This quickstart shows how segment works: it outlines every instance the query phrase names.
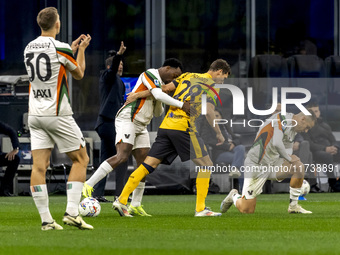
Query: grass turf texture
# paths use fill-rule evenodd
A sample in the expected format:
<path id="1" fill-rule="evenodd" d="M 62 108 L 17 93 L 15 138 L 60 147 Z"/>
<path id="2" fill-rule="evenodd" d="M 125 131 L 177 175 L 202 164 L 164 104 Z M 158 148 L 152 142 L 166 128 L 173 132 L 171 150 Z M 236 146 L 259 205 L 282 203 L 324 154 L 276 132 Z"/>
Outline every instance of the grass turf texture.
<path id="1" fill-rule="evenodd" d="M 31 197 L 16 197 L 8 198 L 0 197 L 0 254 L 42 254 L 46 255 L 61 254 L 140 254 L 206 254 L 300 254 L 339 254 L 340 220 L 340 194 L 333 193 L 311 194 L 307 196 L 308 201 L 299 201 L 305 209 L 313 211 L 312 215 L 291 215 L 287 213 L 289 194 L 262 195 L 259 197 L 255 215 L 241 215 L 234 206 L 221 217 L 205 218 L 197 218 L 193 217 L 195 205 L 195 195 L 159 196 L 145 196 L 143 202 L 145 210 L 154 217 L 137 217 L 131 218 L 121 217 L 111 207 L 111 203 L 102 204 L 102 213 L 96 218 L 85 218 L 86 222 L 93 225 L 95 229 L 91 231 L 83 231 L 63 224 L 65 230 L 57 231 L 41 231 L 39 215 Z M 66 196 L 50 196 L 50 203 L 51 213 L 58 223 L 62 225 L 62 218 L 66 205 Z M 207 205 L 217 212 L 224 195 L 209 195 L 207 199 Z"/>

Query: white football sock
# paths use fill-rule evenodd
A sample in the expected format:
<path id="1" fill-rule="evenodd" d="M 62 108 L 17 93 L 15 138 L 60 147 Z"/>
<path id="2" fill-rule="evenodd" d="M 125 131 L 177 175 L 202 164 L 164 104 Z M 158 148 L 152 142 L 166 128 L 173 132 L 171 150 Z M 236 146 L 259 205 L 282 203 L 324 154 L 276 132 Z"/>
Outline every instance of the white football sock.
<path id="1" fill-rule="evenodd" d="M 236 208 L 236 201 L 242 197 L 240 194 L 237 193 L 233 195 L 233 202 Z"/>
<path id="2" fill-rule="evenodd" d="M 83 186 L 83 182 L 67 182 L 67 204 L 66 211 L 69 215 L 73 216 L 77 216 L 79 213 L 78 209 L 79 203 L 81 199 L 81 195 Z"/>
<path id="3" fill-rule="evenodd" d="M 301 193 L 301 188 L 294 188 L 290 187 L 290 205 L 293 206 L 297 205 L 298 203 L 298 199 Z"/>
<path id="4" fill-rule="evenodd" d="M 90 178 L 90 179 L 85 182 L 92 187 L 98 183 L 101 180 L 109 174 L 113 169 L 110 164 L 106 161 L 104 161 Z"/>
<path id="5" fill-rule="evenodd" d="M 49 200 L 46 183 L 41 185 L 31 186 L 30 187 L 33 199 L 40 215 L 42 223 L 45 222 L 49 223 L 53 222 L 53 219 L 50 213 L 49 206 Z"/>
<path id="6" fill-rule="evenodd" d="M 141 203 L 145 187 L 145 182 L 140 182 L 134 191 L 133 190 L 132 197 L 131 206 L 137 207 L 142 205 L 141 204 Z"/>

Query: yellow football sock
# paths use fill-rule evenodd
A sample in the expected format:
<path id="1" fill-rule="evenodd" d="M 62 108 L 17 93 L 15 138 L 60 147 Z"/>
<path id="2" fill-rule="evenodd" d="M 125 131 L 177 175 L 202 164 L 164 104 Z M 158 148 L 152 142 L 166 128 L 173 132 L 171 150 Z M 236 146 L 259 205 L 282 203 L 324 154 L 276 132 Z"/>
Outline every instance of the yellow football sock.
<path id="1" fill-rule="evenodd" d="M 209 186 L 210 176 L 211 172 L 205 169 L 200 169 L 197 176 L 196 181 L 196 188 L 197 192 L 196 199 L 196 212 L 199 212 L 204 210 L 205 208 L 205 200 L 208 192 Z"/>
<path id="2" fill-rule="evenodd" d="M 147 175 L 149 174 L 149 171 L 145 168 L 143 164 L 141 164 L 130 176 L 127 182 L 124 187 L 122 192 L 119 198 L 120 203 L 121 203 L 126 205 L 128 200 L 129 195 L 133 192 L 138 185 L 141 180 Z"/>

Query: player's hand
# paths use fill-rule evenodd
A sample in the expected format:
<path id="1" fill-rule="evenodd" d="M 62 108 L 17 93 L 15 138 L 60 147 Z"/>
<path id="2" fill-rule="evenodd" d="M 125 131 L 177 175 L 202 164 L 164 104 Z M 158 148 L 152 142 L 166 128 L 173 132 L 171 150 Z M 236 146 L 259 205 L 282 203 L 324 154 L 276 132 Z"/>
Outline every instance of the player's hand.
<path id="1" fill-rule="evenodd" d="M 87 48 L 90 43 L 91 39 L 92 39 L 90 35 L 88 33 L 87 36 L 83 37 L 81 40 L 80 45 L 79 43 L 79 48 L 83 49 L 84 50 Z"/>
<path id="2" fill-rule="evenodd" d="M 137 93 L 131 92 L 127 94 L 127 96 L 126 101 L 124 105 L 127 105 L 137 100 L 138 98 L 138 97 Z"/>
<path id="3" fill-rule="evenodd" d="M 123 55 L 126 50 L 126 46 L 125 48 L 124 43 L 122 40 L 121 43 L 119 51 L 116 53 L 119 55 Z"/>
<path id="4" fill-rule="evenodd" d="M 185 101 L 181 109 L 189 116 L 190 116 L 190 102 L 186 101 L 186 103 Z"/>
<path id="5" fill-rule="evenodd" d="M 300 159 L 299 157 L 295 155 L 291 155 L 291 159 L 290 163 L 294 163 L 301 160 Z"/>
<path id="6" fill-rule="evenodd" d="M 79 44 L 81 40 L 86 38 L 87 37 L 83 34 L 81 35 L 77 38 L 77 39 L 73 41 L 71 45 L 71 49 L 72 49 L 74 55 L 76 53 L 79 47 Z"/>
<path id="7" fill-rule="evenodd" d="M 6 158 L 10 161 L 14 160 L 16 154 L 18 154 L 19 150 L 15 149 L 5 155 L 5 159 Z"/>
<path id="8" fill-rule="evenodd" d="M 195 116 L 197 114 L 197 110 L 193 107 L 191 106 L 189 101 L 188 101 L 184 102 L 184 103 L 181 109 L 189 116 Z"/>
<path id="9" fill-rule="evenodd" d="M 216 135 L 216 137 L 218 141 L 219 142 L 215 145 L 217 146 L 222 145 L 224 143 L 225 139 L 223 135 L 221 134 L 223 133 L 220 133 Z"/>

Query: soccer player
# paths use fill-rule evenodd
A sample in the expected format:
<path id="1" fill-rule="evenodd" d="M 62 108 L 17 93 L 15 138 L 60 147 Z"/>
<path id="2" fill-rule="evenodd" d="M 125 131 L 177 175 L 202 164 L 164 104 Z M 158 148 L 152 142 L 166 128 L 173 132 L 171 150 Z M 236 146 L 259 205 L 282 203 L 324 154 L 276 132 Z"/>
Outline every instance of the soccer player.
<path id="1" fill-rule="evenodd" d="M 86 224 L 79 214 L 78 210 L 83 184 L 86 178 L 86 169 L 89 160 L 86 150 L 84 137 L 72 116 L 73 114 L 70 103 L 67 79 L 67 70 L 71 73 L 72 77 L 78 80 L 83 79 L 85 68 L 85 50 L 88 46 L 91 39 L 90 35 L 82 35 L 70 45 L 54 39 L 59 32 L 61 25 L 57 9 L 53 7 L 49 7 L 40 11 L 37 17 L 37 22 L 41 29 L 41 35 L 26 46 L 24 53 L 24 60 L 30 82 L 29 93 L 29 114 L 28 121 L 31 137 L 31 143 L 33 163 L 30 186 L 33 199 L 41 217 L 42 225 L 41 230 L 64 229 L 52 218 L 49 208 L 49 201 L 46 183 L 46 172 L 52 150 L 56 142 L 60 152 L 65 153 L 69 156 L 73 163 L 67 183 L 67 206 L 63 219 L 63 223 L 82 229 L 93 229 L 92 225 Z M 78 51 L 77 60 L 73 55 Z"/>
<path id="2" fill-rule="evenodd" d="M 172 58 L 166 60 L 159 69 L 149 69 L 140 75 L 132 92 L 140 92 L 145 91 L 149 96 L 124 105 L 117 113 L 115 122 L 116 132 L 116 146 L 117 154 L 105 160 L 91 177 L 85 184 L 83 190 L 83 195 L 87 197 L 91 196 L 93 191 L 93 186 L 119 165 L 127 161 L 131 153 L 136 160 L 138 166 L 143 162 L 150 148 L 150 141 L 149 134 L 147 130 L 147 126 L 150 122 L 153 116 L 160 116 L 163 112 L 162 102 L 171 106 L 177 109 L 181 109 L 189 114 L 190 107 L 190 103 L 184 103 L 171 97 L 162 91 L 161 87 L 178 77 L 182 72 L 182 65 L 179 60 Z M 132 196 L 131 204 L 129 209 L 132 214 L 143 216 L 149 216 L 142 207 L 141 202 L 145 186 L 145 182 L 141 182 Z"/>
<path id="3" fill-rule="evenodd" d="M 178 156 L 184 161 L 191 159 L 197 166 L 211 166 L 213 165 L 203 141 L 196 131 L 195 123 L 198 113 L 190 117 L 182 110 L 171 106 L 159 128 L 155 142 L 145 160 L 130 176 L 119 198 L 112 204 L 121 216 L 126 216 L 131 217 L 126 206 L 129 195 L 138 186 L 140 181 L 147 175 L 153 172 L 160 163 L 169 164 Z M 202 74 L 194 73 L 185 73 L 168 85 L 176 89 L 173 97 L 184 102 L 191 102 L 192 105 L 199 113 L 202 101 L 201 95 L 205 91 L 210 95 L 213 89 L 215 83 L 223 83 L 224 79 L 227 78 L 230 71 L 230 66 L 225 60 L 219 59 L 212 63 L 207 73 Z M 220 213 L 215 213 L 205 206 L 205 199 L 208 192 L 210 176 L 210 171 L 205 167 L 205 169 L 199 167 L 196 183 L 197 192 L 195 216 L 199 217 L 210 216 L 220 216 Z M 207 113 L 206 117 L 209 123 L 214 129 L 219 144 L 224 143 L 224 138 L 218 126 L 213 126 L 215 106 L 213 102 L 214 98 L 209 96 L 207 105 Z"/>
<path id="4" fill-rule="evenodd" d="M 290 184 L 290 203 L 288 209 L 288 213 L 299 213 L 308 214 L 313 212 L 303 209 L 298 203 L 298 197 L 300 196 L 302 183 L 304 178 L 304 165 L 296 155 L 292 155 L 292 150 L 295 136 L 299 132 L 306 132 L 314 126 L 316 119 L 315 115 L 310 111 L 312 115 L 306 115 L 301 112 L 295 115 L 291 113 L 284 115 L 280 113 L 276 113 L 269 118 L 259 130 L 252 146 L 247 155 L 245 162 L 245 178 L 241 197 L 236 189 L 231 190 L 227 197 L 221 202 L 221 209 L 222 213 L 226 212 L 233 203 L 241 213 L 254 213 L 256 205 L 256 197 L 262 193 L 262 188 L 267 179 L 271 179 L 279 181 L 291 177 Z"/>

